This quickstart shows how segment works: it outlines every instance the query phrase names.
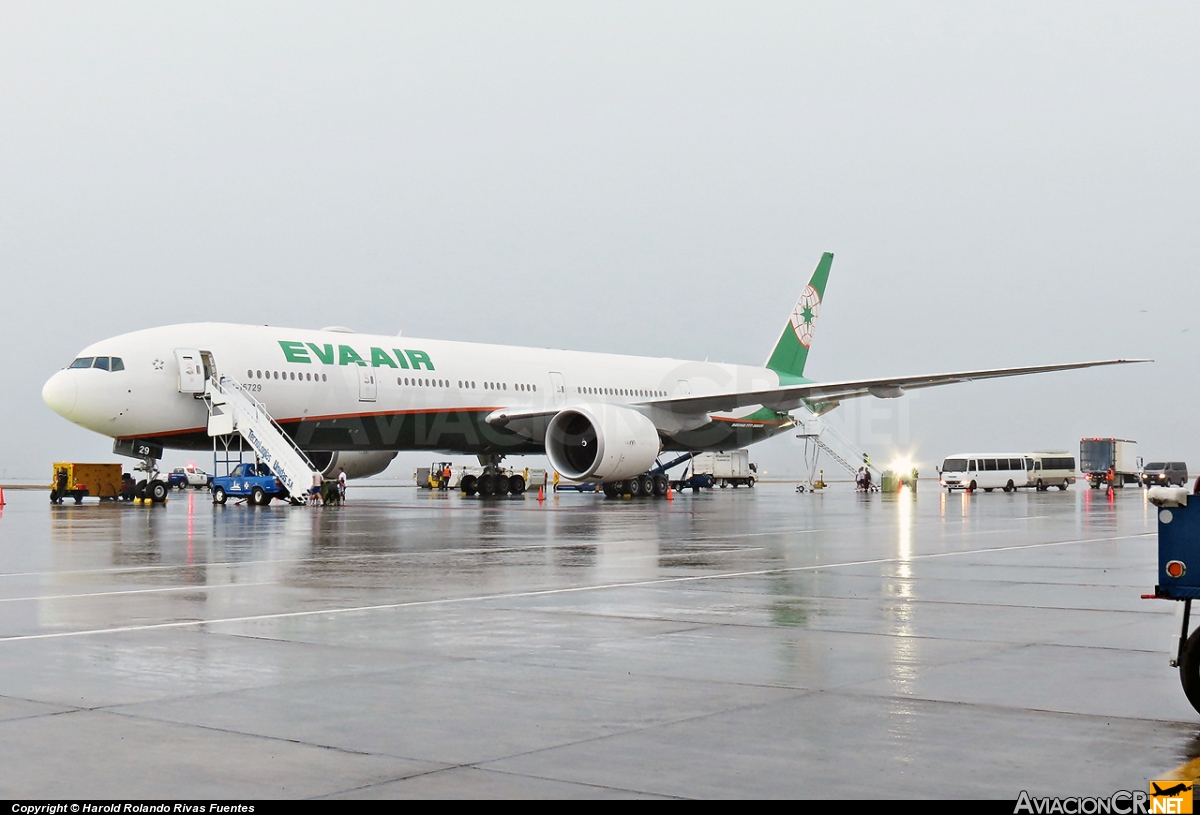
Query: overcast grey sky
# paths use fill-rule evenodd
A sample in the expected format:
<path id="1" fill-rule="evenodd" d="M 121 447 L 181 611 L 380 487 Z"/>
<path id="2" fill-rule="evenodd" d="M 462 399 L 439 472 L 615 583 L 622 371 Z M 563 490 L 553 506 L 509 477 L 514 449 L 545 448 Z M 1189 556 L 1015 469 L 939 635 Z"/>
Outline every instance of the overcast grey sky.
<path id="1" fill-rule="evenodd" d="M 822 250 L 836 254 L 808 369 L 822 379 L 1137 356 L 1155 357 L 1156 364 L 954 386 L 836 412 L 877 457 L 905 445 L 927 466 L 963 449 L 1076 449 L 1082 434 L 1136 438 L 1147 458 L 1185 458 L 1200 472 L 1195 422 L 1200 184 L 1200 5 L 1189 3 L 504 2 L 492 3 L 31 3 L 0 1 L 0 372 L 0 478 L 42 477 L 54 459 L 111 460 L 111 442 L 67 423 L 40 402 L 41 384 L 89 342 L 129 330 L 196 319 L 316 327 L 338 323 L 365 331 L 761 364 Z M 772 471 L 799 470 L 799 449 L 790 437 L 759 446 L 755 456 Z"/>

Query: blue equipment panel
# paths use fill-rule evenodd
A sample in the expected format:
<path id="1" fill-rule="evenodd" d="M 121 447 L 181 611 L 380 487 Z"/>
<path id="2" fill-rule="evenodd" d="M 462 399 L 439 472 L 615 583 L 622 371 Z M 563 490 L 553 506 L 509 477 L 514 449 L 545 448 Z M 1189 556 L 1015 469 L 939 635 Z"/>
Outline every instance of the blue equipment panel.
<path id="1" fill-rule="evenodd" d="M 1179 600 L 1200 598 L 1200 496 L 1192 495 L 1187 506 L 1156 508 L 1158 513 L 1158 535 L 1159 549 L 1158 584 L 1155 588 L 1155 595 L 1162 598 Z M 1184 573 L 1178 577 L 1168 575 L 1167 565 L 1176 560 L 1184 565 Z"/>

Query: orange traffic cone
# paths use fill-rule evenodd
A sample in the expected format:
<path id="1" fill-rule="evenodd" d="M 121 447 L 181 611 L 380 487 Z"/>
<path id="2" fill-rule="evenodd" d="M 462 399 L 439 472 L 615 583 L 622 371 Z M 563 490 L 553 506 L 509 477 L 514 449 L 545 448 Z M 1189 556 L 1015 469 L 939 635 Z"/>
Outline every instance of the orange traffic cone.
<path id="1" fill-rule="evenodd" d="M 2 487 L 0 487 L 0 507 L 4 506 L 5 504 L 4 496 Z"/>
<path id="2" fill-rule="evenodd" d="M 544 493 L 544 486 L 539 486 L 538 497 L 538 502 L 543 502 L 545 498 Z"/>
<path id="3" fill-rule="evenodd" d="M 673 501 L 673 490 L 670 484 L 668 484 L 668 489 L 666 495 L 666 499 L 669 501 Z"/>

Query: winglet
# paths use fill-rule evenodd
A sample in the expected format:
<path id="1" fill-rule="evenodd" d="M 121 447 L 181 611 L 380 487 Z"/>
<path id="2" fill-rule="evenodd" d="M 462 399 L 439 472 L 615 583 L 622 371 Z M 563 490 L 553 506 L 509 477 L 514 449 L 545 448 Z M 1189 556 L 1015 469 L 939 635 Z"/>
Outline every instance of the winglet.
<path id="1" fill-rule="evenodd" d="M 765 367 L 780 373 L 798 377 L 803 376 L 807 356 L 812 339 L 819 310 L 822 303 L 833 257 L 832 253 L 826 252 L 822 256 L 808 284 L 801 295 Z"/>

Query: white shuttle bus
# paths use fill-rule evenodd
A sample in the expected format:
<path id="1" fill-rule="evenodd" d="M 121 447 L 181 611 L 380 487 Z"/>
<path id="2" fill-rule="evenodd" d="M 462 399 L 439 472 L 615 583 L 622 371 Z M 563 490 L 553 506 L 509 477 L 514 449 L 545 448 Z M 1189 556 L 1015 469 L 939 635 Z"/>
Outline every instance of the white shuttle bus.
<path id="1" fill-rule="evenodd" d="M 1064 451 L 1052 451 L 1050 452 L 1036 452 L 1032 454 L 1033 464 L 1029 472 L 1029 481 L 1027 486 L 1035 487 L 1039 491 L 1045 491 L 1052 487 L 1056 487 L 1060 490 L 1065 490 L 1076 481 L 1076 459 L 1071 453 Z"/>
<path id="2" fill-rule="evenodd" d="M 1031 456 L 1016 453 L 976 454 L 964 453 L 947 457 L 942 464 L 940 483 L 950 491 L 957 489 L 971 490 L 982 489 L 987 493 L 998 487 L 1009 493 L 1020 487 L 1030 486 L 1030 474 L 1035 463 Z"/>

